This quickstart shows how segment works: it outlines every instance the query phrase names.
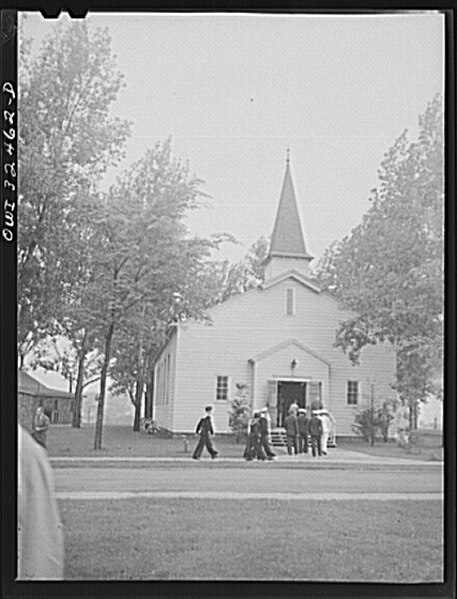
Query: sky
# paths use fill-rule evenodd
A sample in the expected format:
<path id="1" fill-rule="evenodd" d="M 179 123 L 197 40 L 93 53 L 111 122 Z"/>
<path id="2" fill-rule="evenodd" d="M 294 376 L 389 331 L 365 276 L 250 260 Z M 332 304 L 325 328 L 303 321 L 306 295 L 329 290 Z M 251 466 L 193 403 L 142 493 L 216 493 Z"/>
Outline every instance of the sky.
<path id="1" fill-rule="evenodd" d="M 112 37 L 112 49 L 117 58 L 118 69 L 124 73 L 126 86 L 112 107 L 112 114 L 134 122 L 125 160 L 105 177 L 101 187 L 107 188 L 119 174 L 157 142 L 171 137 L 174 156 L 190 163 L 191 171 L 205 182 L 201 189 L 210 196 L 209 206 L 192 213 L 187 222 L 191 233 L 207 236 L 224 231 L 237 237 L 239 246 L 225 246 L 216 258 L 240 259 L 259 236 L 271 236 L 285 169 L 287 147 L 290 151 L 290 164 L 309 253 L 319 259 L 334 240 L 340 240 L 359 224 L 369 205 L 370 190 L 377 185 L 377 172 L 384 155 L 405 128 L 415 139 L 418 119 L 435 93 L 444 91 L 444 16 L 437 12 L 365 15 L 287 15 L 200 13 L 91 13 L 85 17 L 92 27 L 107 27 Z M 42 39 L 58 22 L 44 19 L 39 13 L 27 13 L 24 34 L 34 40 L 34 51 L 38 51 Z"/>
<path id="2" fill-rule="evenodd" d="M 207 236 L 219 232 L 228 232 L 238 238 L 239 246 L 225 245 L 215 258 L 239 260 L 259 237 L 271 235 L 286 165 L 286 150 L 290 148 L 290 164 L 306 239 L 307 251 L 318 259 L 332 242 L 349 234 L 369 208 L 370 190 L 377 185 L 377 172 L 384 155 L 405 128 L 416 138 L 418 117 L 435 94 L 444 90 L 444 17 L 437 12 L 347 16 L 239 14 L 89 13 L 86 18 L 92 27 L 108 27 L 119 70 L 124 73 L 126 84 L 112 108 L 112 114 L 134 122 L 125 160 L 99 183 L 105 190 L 120 172 L 144 155 L 147 149 L 171 136 L 174 156 L 188 162 L 193 173 L 205 182 L 201 190 L 210 196 L 209 206 L 192 213 L 187 223 L 191 233 Z M 33 40 L 33 52 L 38 52 L 42 40 L 59 21 L 45 19 L 38 13 L 27 13 L 23 33 Z M 57 373 L 34 373 L 44 384 L 63 389 L 68 385 Z"/>

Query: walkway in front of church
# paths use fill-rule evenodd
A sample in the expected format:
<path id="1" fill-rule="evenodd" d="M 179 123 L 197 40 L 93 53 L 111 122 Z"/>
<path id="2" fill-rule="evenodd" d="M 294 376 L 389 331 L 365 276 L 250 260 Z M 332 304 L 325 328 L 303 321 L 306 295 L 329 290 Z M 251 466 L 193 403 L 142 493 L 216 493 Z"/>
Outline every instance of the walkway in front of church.
<path id="1" fill-rule="evenodd" d="M 333 500 L 443 500 L 443 464 L 439 462 L 376 457 L 337 449 L 331 449 L 327 456 L 319 458 L 308 455 L 292 456 L 281 454 L 272 462 L 246 462 L 241 458 L 219 458 L 213 462 L 208 456 L 196 462 L 189 457 L 177 458 L 50 458 L 53 464 L 57 498 L 63 500 L 97 500 L 142 498 L 159 499 L 224 499 Z"/>
<path id="2" fill-rule="evenodd" d="M 137 498 L 166 499 L 269 499 L 290 500 L 294 499 L 337 500 L 359 499 L 368 500 L 443 500 L 442 470 L 435 468 L 404 468 L 400 471 L 389 466 L 382 469 L 305 468 L 265 467 L 252 464 L 244 468 L 236 468 L 223 464 L 216 468 L 187 467 L 186 463 L 172 467 L 150 467 L 142 468 L 103 466 L 78 468 L 65 466 L 54 469 L 57 498 L 62 499 L 126 499 Z"/>
<path id="3" fill-rule="evenodd" d="M 349 466 L 403 466 L 415 468 L 427 466 L 433 468 L 443 468 L 443 462 L 438 461 L 374 456 L 357 452 L 337 448 L 331 448 L 326 456 L 314 457 L 309 453 L 289 456 L 282 448 L 276 449 L 277 455 L 275 460 L 269 463 L 293 464 L 316 467 L 336 466 L 340 467 Z M 115 464 L 166 463 L 182 464 L 189 463 L 220 463 L 253 465 L 257 462 L 246 463 L 241 457 L 232 457 L 226 458 L 222 456 L 213 461 L 208 455 L 204 456 L 197 462 L 191 459 L 191 453 L 187 456 L 177 457 L 56 457 L 50 458 L 52 464 L 58 466 L 65 464 L 83 464 L 100 463 L 104 464 L 111 463 Z"/>

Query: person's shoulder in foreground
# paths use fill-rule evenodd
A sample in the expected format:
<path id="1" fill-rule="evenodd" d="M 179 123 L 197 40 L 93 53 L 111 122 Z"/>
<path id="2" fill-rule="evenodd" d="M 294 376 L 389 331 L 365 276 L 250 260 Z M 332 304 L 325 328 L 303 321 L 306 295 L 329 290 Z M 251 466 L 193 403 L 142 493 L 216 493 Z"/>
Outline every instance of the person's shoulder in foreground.
<path id="1" fill-rule="evenodd" d="M 45 451 L 19 424 L 18 432 L 18 580 L 58 580 L 63 578 L 64 551 L 62 526 L 54 493 L 53 473 Z"/>

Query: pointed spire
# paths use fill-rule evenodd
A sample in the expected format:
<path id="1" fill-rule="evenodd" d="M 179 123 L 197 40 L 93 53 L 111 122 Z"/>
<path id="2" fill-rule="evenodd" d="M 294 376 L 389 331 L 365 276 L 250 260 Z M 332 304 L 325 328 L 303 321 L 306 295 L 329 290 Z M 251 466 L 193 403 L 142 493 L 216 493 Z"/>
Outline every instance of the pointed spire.
<path id="1" fill-rule="evenodd" d="M 269 252 L 270 257 L 275 255 L 311 259 L 313 258 L 307 253 L 303 231 L 290 170 L 290 164 L 289 149 L 287 149 L 286 170 L 271 241 Z"/>

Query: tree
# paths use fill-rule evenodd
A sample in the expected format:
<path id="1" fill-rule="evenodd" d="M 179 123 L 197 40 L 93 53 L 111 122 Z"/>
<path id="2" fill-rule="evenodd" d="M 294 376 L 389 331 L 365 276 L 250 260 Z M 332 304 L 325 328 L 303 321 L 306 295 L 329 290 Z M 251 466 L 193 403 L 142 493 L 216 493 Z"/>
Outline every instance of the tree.
<path id="1" fill-rule="evenodd" d="M 123 84 L 111 53 L 110 38 L 106 30 L 90 31 L 85 22 L 75 22 L 66 27 L 58 26 L 53 34 L 44 41 L 37 57 L 32 56 L 30 43 L 26 40 L 21 44 L 19 60 L 20 100 L 19 142 L 21 147 L 19 164 L 20 174 L 19 202 L 21 214 L 18 231 L 18 351 L 22 368 L 25 355 L 43 338 L 60 332 L 58 323 L 64 312 L 62 298 L 67 287 L 78 279 L 78 265 L 74 258 L 76 244 L 84 243 L 84 234 L 80 229 L 80 201 L 93 191 L 107 167 L 119 162 L 129 130 L 128 122 L 109 117 L 109 109 Z"/>
<path id="2" fill-rule="evenodd" d="M 59 373 L 63 378 L 67 380 L 69 385 L 68 392 L 74 393 L 77 386 L 78 374 L 80 370 L 79 364 L 80 356 L 80 352 L 74 350 L 74 347 L 68 343 L 68 339 L 56 337 L 49 337 L 34 348 L 30 359 L 29 366 L 34 370 L 40 367 L 47 371 L 51 371 Z M 96 352 L 92 352 L 85 356 L 86 360 L 84 365 L 82 389 L 98 380 L 98 374 L 100 370 L 100 366 L 99 361 L 100 357 Z"/>
<path id="3" fill-rule="evenodd" d="M 397 389 L 401 398 L 410 408 L 411 428 L 417 427 L 417 400 L 426 401 L 428 394 L 436 392 L 442 366 L 443 348 L 443 210 L 444 198 L 443 175 L 443 113 L 441 96 L 436 96 L 419 119 L 419 134 L 416 142 L 408 142 L 407 131 L 401 135 L 386 155 L 379 171 L 380 186 L 372 191 L 371 205 L 361 224 L 355 228 L 349 236 L 329 248 L 315 273 L 323 288 L 340 298 L 347 307 L 358 314 L 342 324 L 337 334 L 336 345 L 348 353 L 352 361 L 356 363 L 364 346 L 386 341 L 395 345 L 398 359 L 397 378 Z"/>
<path id="4" fill-rule="evenodd" d="M 264 262 L 268 252 L 269 241 L 264 237 L 260 237 L 250 248 L 241 261 L 235 263 L 231 263 L 227 260 L 221 261 L 209 261 L 206 266 L 205 270 L 200 273 L 200 288 L 205 289 L 208 299 L 208 307 L 223 302 L 231 297 L 245 292 L 256 287 L 263 282 L 265 269 Z M 217 240 L 217 242 L 226 241 L 226 237 Z M 233 238 L 228 238 L 229 241 L 236 242 Z"/>
<path id="5" fill-rule="evenodd" d="M 92 349 L 97 331 L 91 312 L 91 304 L 94 294 L 93 287 L 96 282 L 95 274 L 96 270 L 96 254 L 93 250 L 98 234 L 97 230 L 92 221 L 99 211 L 99 197 L 91 195 L 85 196 L 79 194 L 77 211 L 79 220 L 78 224 L 68 230 L 68 236 L 71 240 L 72 254 L 72 269 L 74 277 L 71 283 L 63 286 L 60 293 L 59 312 L 55 315 L 54 328 L 56 332 L 52 337 L 47 337 L 37 343 L 33 349 L 32 367 L 40 366 L 52 370 L 59 371 L 62 376 L 71 382 L 75 381 L 75 404 L 72 422 L 72 427 L 81 427 L 82 392 L 85 387 L 99 378 L 95 374 L 100 371 L 100 352 Z M 59 343 L 54 342 L 49 353 L 49 342 L 56 339 L 65 340 L 65 351 L 59 351 Z"/>
<path id="6" fill-rule="evenodd" d="M 120 177 L 110 190 L 93 221 L 98 234 L 94 238 L 93 258 L 94 277 L 85 306 L 91 306 L 90 316 L 102 332 L 95 337 L 100 340 L 99 350 L 104 357 L 101 375 L 96 430 L 94 442 L 95 449 L 101 448 L 104 403 L 108 373 L 116 377 L 117 387 L 126 389 L 134 399 L 136 409 L 135 426 L 139 428 L 139 410 L 145 382 L 145 364 L 149 363 L 148 352 L 159 341 L 158 330 L 165 325 L 190 316 L 197 318 L 203 314 L 204 308 L 193 300 L 192 292 L 196 289 L 191 280 L 202 259 L 212 246 L 211 241 L 197 238 L 188 238 L 183 219 L 187 211 L 198 205 L 200 181 L 171 156 L 171 141 L 159 143 Z M 121 359 L 125 352 L 131 354 Z"/>
<path id="7" fill-rule="evenodd" d="M 167 289 L 162 288 L 162 292 L 157 293 L 152 301 L 146 297 L 131 309 L 118 330 L 113 350 L 114 361 L 110 371 L 110 377 L 114 381 L 110 389 L 116 393 L 126 393 L 130 398 L 135 408 L 134 424 L 133 428 L 135 432 L 140 430 L 140 412 L 142 400 L 147 390 L 148 383 L 152 383 L 154 360 L 158 351 L 165 341 L 169 332 L 176 322 L 192 318 L 198 320 L 207 319 L 205 308 L 208 304 L 207 290 L 199 285 L 199 275 L 205 268 L 210 249 L 214 247 L 214 241 L 193 238 L 180 240 L 180 250 L 175 257 L 175 261 L 169 260 L 168 279 Z M 163 284 L 163 278 L 156 277 L 154 285 Z"/>

